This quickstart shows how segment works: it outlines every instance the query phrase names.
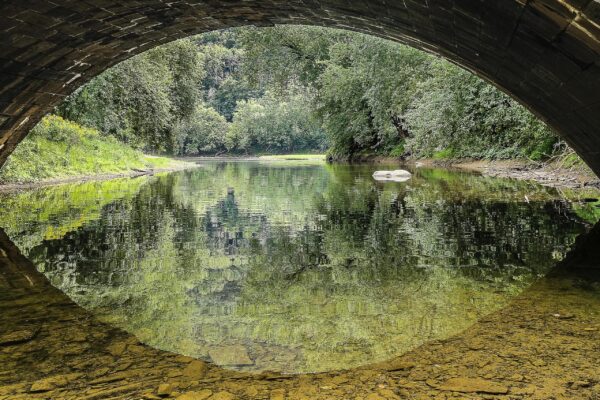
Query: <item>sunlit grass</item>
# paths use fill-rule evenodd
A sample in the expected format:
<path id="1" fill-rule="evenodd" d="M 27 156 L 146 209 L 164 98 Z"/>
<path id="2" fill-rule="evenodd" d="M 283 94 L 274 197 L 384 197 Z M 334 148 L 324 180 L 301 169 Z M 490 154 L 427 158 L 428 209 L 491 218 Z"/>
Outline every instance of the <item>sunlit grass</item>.
<path id="1" fill-rule="evenodd" d="M 53 115 L 46 117 L 34 128 L 30 134 L 16 149 L 0 172 L 0 183 L 29 183 L 78 177 L 101 175 L 122 174 L 134 171 L 173 167 L 180 162 L 161 157 L 149 156 L 95 130 L 81 126 Z"/>

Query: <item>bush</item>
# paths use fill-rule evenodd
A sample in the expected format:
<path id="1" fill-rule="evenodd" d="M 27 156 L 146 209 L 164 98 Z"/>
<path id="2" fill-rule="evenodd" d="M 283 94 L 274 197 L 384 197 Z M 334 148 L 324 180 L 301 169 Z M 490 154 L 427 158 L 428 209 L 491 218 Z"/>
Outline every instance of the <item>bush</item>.
<path id="1" fill-rule="evenodd" d="M 549 158 L 555 151 L 555 146 L 557 142 L 557 138 L 553 137 L 546 137 L 537 142 L 529 154 L 529 158 L 535 161 L 540 161 Z"/>
<path id="2" fill-rule="evenodd" d="M 511 158 L 532 156 L 541 158 L 551 155 L 556 138 L 552 131 L 526 109 L 508 96 L 469 72 L 461 69 L 442 60 L 438 60 L 431 65 L 431 76 L 419 83 L 417 91 L 406 118 L 412 136 L 408 141 L 408 147 L 415 156 L 438 157 Z M 446 150 L 439 153 L 439 149 L 452 149 L 450 153 Z"/>
<path id="3" fill-rule="evenodd" d="M 98 132 L 92 129 L 86 128 L 55 115 L 50 115 L 42 119 L 30 132 L 30 136 L 31 136 L 56 142 L 60 142 L 72 144 L 79 143 L 84 136 L 93 136 L 98 134 Z"/>

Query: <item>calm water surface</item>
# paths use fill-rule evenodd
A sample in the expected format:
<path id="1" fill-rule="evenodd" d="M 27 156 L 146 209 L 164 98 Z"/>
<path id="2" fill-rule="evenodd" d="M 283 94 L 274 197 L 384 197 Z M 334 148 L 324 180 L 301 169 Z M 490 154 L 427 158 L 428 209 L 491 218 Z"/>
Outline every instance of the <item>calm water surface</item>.
<path id="1" fill-rule="evenodd" d="M 14 194 L 0 194 L 5 210 L 0 220 L 10 237 L 55 286 L 98 317 L 136 335 L 140 340 L 158 348 L 205 359 L 228 368 L 254 371 L 271 370 L 289 373 L 332 370 L 367 364 L 399 355 L 425 342 L 454 335 L 499 308 L 546 273 L 566 253 L 576 236 L 590 227 L 589 210 L 561 201 L 558 191 L 527 183 L 438 170 L 416 170 L 413 179 L 403 183 L 377 183 L 371 176 L 376 167 L 279 162 L 267 163 L 209 163 L 198 169 L 152 177 L 61 186 Z"/>

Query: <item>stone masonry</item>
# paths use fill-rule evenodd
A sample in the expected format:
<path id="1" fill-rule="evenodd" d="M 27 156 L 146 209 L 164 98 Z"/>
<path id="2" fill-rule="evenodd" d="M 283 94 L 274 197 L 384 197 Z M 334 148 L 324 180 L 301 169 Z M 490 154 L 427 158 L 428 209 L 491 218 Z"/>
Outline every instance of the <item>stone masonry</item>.
<path id="1" fill-rule="evenodd" d="M 586 161 L 596 172 L 600 174 L 600 0 L 257 0 L 2 0 L 0 7 L 0 166 L 33 126 L 74 90 L 115 63 L 156 46 L 176 39 L 212 30 L 241 25 L 308 24 L 351 29 L 394 40 L 441 55 L 489 80 L 519 100 L 554 128 Z"/>

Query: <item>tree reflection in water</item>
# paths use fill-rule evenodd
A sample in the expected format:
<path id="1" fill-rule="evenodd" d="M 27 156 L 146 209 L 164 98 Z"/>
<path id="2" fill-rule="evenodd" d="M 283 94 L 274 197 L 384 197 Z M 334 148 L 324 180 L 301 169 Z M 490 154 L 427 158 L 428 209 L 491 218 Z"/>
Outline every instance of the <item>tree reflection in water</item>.
<path id="1" fill-rule="evenodd" d="M 379 184 L 371 178 L 373 167 L 298 164 L 222 163 L 205 165 L 202 169 L 170 174 L 151 179 L 119 181 L 45 189 L 48 193 L 34 192 L 5 196 L 16 207 L 5 228 L 11 237 L 49 279 L 82 306 L 158 348 L 221 362 L 228 367 L 249 370 L 274 370 L 293 373 L 347 368 L 390 358 L 432 339 L 449 337 L 473 324 L 478 318 L 498 309 L 550 269 L 591 221 L 583 221 L 571 205 L 560 200 L 555 190 L 525 183 L 436 170 L 418 170 L 410 182 Z"/>

